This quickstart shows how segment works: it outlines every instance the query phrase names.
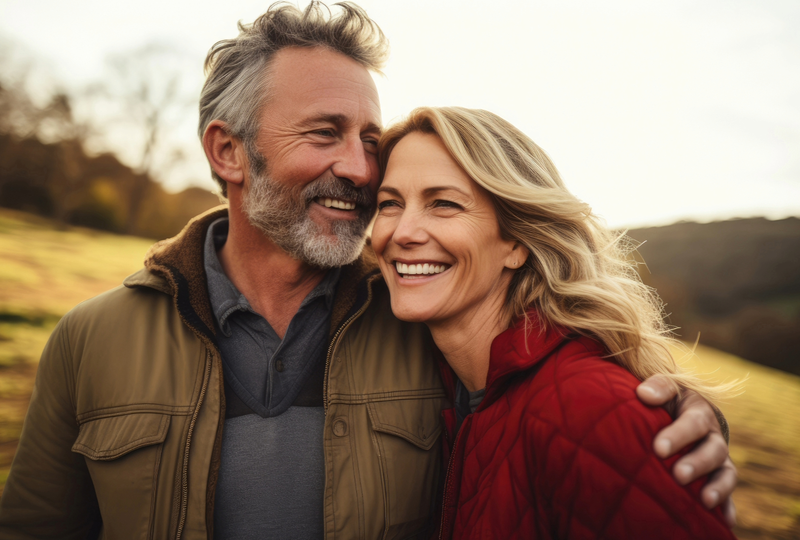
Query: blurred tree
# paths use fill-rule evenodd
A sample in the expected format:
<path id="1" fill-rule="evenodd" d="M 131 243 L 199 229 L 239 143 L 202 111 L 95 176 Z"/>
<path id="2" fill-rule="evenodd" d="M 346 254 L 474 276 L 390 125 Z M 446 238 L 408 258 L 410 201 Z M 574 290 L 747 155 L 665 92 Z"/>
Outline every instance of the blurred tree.
<path id="1" fill-rule="evenodd" d="M 195 71 L 182 53 L 165 45 L 151 45 L 109 59 L 107 72 L 103 80 L 81 91 L 66 92 L 31 53 L 0 36 L 0 206 L 17 209 L 55 218 L 62 222 L 119 232 L 162 238 L 175 234 L 193 216 L 217 204 L 218 198 L 207 190 L 192 188 L 179 193 L 168 193 L 153 178 L 164 176 L 186 158 L 175 134 L 178 129 L 187 132 L 196 117 L 186 112 L 193 108 L 196 81 L 186 72 Z"/>
<path id="2" fill-rule="evenodd" d="M 196 104 L 194 80 L 186 71 L 191 65 L 186 55 L 176 48 L 162 43 L 152 43 L 135 50 L 109 57 L 107 75 L 102 81 L 91 86 L 85 95 L 93 102 L 94 118 L 107 124 L 101 136 L 103 146 L 119 148 L 123 157 L 133 165 L 136 178 L 127 188 L 126 232 L 136 231 L 142 216 L 142 205 L 147 197 L 150 179 L 164 178 L 170 170 L 186 159 L 182 144 L 177 141 L 173 131 L 184 123 Z"/>

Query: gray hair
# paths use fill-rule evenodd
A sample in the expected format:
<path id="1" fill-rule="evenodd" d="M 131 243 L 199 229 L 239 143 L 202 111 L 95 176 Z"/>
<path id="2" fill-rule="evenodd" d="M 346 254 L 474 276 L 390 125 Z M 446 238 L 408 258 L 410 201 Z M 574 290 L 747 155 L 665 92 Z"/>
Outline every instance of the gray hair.
<path id="1" fill-rule="evenodd" d="M 350 2 L 336 3 L 342 10 L 334 16 L 325 4 L 314 0 L 303 11 L 287 2 L 279 2 L 271 5 L 267 12 L 248 25 L 238 23 L 239 34 L 236 38 L 219 41 L 210 49 L 205 62 L 206 81 L 200 95 L 199 124 L 198 133 L 201 139 L 209 124 L 217 119 L 226 123 L 231 133 L 243 142 L 250 158 L 257 156 L 255 145 L 259 124 L 259 112 L 266 100 L 270 83 L 267 71 L 277 52 L 286 47 L 323 47 L 351 58 L 370 70 L 380 73 L 388 58 L 389 46 L 388 41 L 378 25 L 370 19 L 362 8 Z M 227 195 L 226 183 L 212 170 L 212 176 L 220 186 L 223 197 Z"/>

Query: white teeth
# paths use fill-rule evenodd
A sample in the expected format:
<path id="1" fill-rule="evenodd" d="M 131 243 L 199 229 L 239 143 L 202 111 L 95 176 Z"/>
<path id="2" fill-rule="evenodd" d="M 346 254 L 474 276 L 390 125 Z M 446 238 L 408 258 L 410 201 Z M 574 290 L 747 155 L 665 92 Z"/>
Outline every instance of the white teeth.
<path id="1" fill-rule="evenodd" d="M 396 268 L 398 273 L 402 275 L 431 275 L 441 273 L 447 269 L 447 265 L 437 265 L 428 263 L 420 264 L 411 264 L 411 265 L 399 262 L 396 262 Z"/>
<path id="2" fill-rule="evenodd" d="M 326 198 L 321 198 L 317 201 L 326 207 L 331 208 L 331 207 L 346 210 L 351 210 L 356 208 L 356 204 L 353 202 L 349 202 L 336 199 Z"/>

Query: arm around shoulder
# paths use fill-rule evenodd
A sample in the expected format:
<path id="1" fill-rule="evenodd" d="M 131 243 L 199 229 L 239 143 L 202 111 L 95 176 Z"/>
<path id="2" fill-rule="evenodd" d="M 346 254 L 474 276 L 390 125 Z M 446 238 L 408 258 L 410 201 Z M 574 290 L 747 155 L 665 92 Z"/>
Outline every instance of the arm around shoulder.
<path id="1" fill-rule="evenodd" d="M 75 368 L 68 332 L 69 318 L 68 314 L 59 323 L 48 341 L 41 358 L 28 411 L 12 467 L 0 501 L 0 538 L 85 538 L 97 519 L 97 506 L 90 477 L 82 455 L 70 451 L 79 432 L 75 416 Z"/>
<path id="2" fill-rule="evenodd" d="M 725 524 L 720 510 L 709 511 L 701 502 L 700 493 L 705 477 L 685 486 L 680 486 L 671 474 L 672 465 L 682 454 L 663 460 L 654 453 L 652 442 L 654 435 L 671 421 L 664 409 L 647 407 L 635 395 L 636 380 L 624 369 L 599 359 L 577 371 L 575 378 L 563 382 L 559 392 L 561 410 L 565 420 L 555 436 L 548 452 L 565 456 L 559 471 L 560 479 L 551 483 L 554 495 L 552 499 L 556 529 L 566 537 L 632 539 L 636 538 L 665 539 L 695 538 L 730 539 L 735 537 Z"/>

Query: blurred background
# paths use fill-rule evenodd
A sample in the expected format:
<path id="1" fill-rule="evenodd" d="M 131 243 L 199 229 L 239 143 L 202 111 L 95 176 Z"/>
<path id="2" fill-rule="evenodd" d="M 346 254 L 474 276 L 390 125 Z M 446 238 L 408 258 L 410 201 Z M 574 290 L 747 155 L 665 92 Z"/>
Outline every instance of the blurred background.
<path id="1" fill-rule="evenodd" d="M 472 1 L 358 1 L 380 25 L 392 43 L 392 56 L 383 76 L 376 76 L 385 123 L 420 105 L 459 105 L 493 110 L 522 129 L 552 156 L 568 186 L 610 224 L 638 241 L 643 281 L 657 288 L 676 333 L 691 345 L 700 338 L 695 355 L 675 354 L 690 367 L 721 381 L 748 376 L 742 395 L 720 405 L 732 427 L 731 453 L 741 473 L 737 502 L 740 538 L 800 539 L 800 218 L 800 3 L 794 0 L 625 1 Z M 236 21 L 252 22 L 271 2 L 235 1 L 141 0 L 135 3 L 0 0 L 0 486 L 5 481 L 25 414 L 41 349 L 57 320 L 76 303 L 114 286 L 139 268 L 152 241 L 174 235 L 193 216 L 219 203 L 196 132 L 198 95 L 202 85 L 204 56 L 214 42 L 237 35 Z"/>

